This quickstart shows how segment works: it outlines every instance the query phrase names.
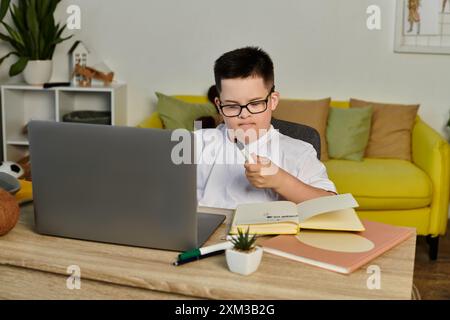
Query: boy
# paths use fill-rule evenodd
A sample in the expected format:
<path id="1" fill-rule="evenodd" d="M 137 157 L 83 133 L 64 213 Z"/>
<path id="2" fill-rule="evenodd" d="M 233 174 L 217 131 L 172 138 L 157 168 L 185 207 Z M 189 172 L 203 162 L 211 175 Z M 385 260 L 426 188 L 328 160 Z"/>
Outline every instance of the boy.
<path id="1" fill-rule="evenodd" d="M 311 144 L 282 135 L 271 126 L 272 112 L 276 109 L 280 95 L 275 91 L 273 62 L 267 53 L 256 47 L 246 47 L 226 53 L 216 61 L 214 70 L 218 96 L 214 101 L 225 123 L 216 128 L 197 131 L 197 150 L 202 157 L 198 163 L 197 184 L 197 195 L 200 206 L 235 209 L 238 204 L 285 200 L 299 203 L 309 199 L 337 194 L 335 186 L 328 178 L 325 167 L 317 158 L 317 153 Z M 238 145 L 246 147 L 248 158 L 238 150 Z"/>

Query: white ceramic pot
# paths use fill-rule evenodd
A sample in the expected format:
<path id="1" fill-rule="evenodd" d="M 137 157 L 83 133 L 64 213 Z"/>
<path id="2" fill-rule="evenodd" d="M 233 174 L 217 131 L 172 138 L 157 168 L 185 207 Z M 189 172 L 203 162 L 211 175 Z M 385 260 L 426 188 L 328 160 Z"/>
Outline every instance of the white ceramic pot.
<path id="1" fill-rule="evenodd" d="M 31 85 L 41 85 L 50 81 L 52 74 L 53 68 L 53 64 L 52 60 L 36 60 L 32 61 L 29 61 L 24 71 L 24 78 L 26 82 Z"/>
<path id="2" fill-rule="evenodd" d="M 254 251 L 247 253 L 239 251 L 232 249 L 226 249 L 226 259 L 229 270 L 235 273 L 243 275 L 248 275 L 256 271 L 260 264 L 262 257 L 263 253 L 263 249 L 260 247 L 256 247 Z"/>

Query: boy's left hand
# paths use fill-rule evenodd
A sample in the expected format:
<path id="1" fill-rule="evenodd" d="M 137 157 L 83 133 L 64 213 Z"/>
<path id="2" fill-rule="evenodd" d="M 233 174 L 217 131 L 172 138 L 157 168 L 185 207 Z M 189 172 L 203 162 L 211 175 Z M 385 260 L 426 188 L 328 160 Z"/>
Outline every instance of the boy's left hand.
<path id="1" fill-rule="evenodd" d="M 244 166 L 246 170 L 245 173 L 248 180 L 255 188 L 261 188 L 259 189 L 268 188 L 275 189 L 279 188 L 282 180 L 282 176 L 284 171 L 271 162 L 270 159 L 252 154 L 252 156 L 256 163 L 252 164 L 247 161 Z"/>

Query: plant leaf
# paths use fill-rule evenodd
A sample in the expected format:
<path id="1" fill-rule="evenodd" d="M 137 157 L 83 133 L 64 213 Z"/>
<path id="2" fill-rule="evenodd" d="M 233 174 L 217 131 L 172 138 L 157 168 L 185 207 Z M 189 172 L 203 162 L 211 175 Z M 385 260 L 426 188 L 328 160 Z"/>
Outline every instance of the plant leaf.
<path id="1" fill-rule="evenodd" d="M 32 58 L 36 59 L 38 58 L 39 48 L 39 34 L 40 30 L 39 23 L 37 19 L 35 8 L 36 6 L 36 1 L 34 0 L 30 0 L 29 5 L 27 9 L 27 15 L 26 13 L 27 18 L 28 26 L 31 32 L 32 37 L 31 40 L 32 41 L 34 46 L 34 50 L 32 52 Z"/>
<path id="2" fill-rule="evenodd" d="M 9 42 L 12 47 L 17 51 L 19 52 L 23 52 L 24 51 L 24 47 L 22 46 L 12 38 L 2 33 L 0 33 L 0 40 L 2 40 L 6 42 Z"/>
<path id="3" fill-rule="evenodd" d="M 0 19 L 2 22 L 7 13 L 8 9 L 10 5 L 10 0 L 1 0 L 0 9 Z"/>
<path id="4" fill-rule="evenodd" d="M 29 59 L 26 57 L 21 57 L 16 63 L 11 66 L 9 73 L 10 77 L 16 76 L 17 75 L 21 73 L 26 67 L 28 63 Z"/>

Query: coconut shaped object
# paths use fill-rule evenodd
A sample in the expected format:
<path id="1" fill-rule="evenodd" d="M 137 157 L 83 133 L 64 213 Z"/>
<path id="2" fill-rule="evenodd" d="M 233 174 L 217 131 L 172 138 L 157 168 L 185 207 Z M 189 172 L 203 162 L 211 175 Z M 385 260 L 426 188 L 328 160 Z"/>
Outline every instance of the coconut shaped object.
<path id="1" fill-rule="evenodd" d="M 14 228 L 18 221 L 20 213 L 20 209 L 18 203 L 15 198 L 8 192 L 0 188 L 0 237 L 6 234 Z"/>

